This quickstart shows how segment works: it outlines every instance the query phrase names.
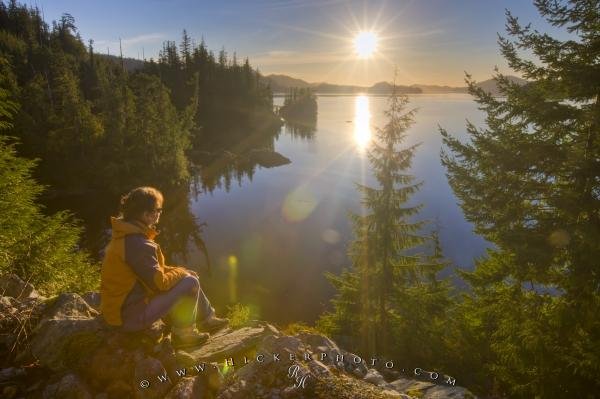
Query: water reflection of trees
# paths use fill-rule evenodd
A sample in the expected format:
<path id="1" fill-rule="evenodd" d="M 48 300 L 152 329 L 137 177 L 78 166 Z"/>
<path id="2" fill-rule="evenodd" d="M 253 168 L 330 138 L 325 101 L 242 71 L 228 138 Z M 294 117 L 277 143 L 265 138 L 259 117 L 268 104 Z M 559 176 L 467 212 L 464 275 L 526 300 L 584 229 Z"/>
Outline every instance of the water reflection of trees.
<path id="1" fill-rule="evenodd" d="M 190 207 L 190 199 L 197 200 L 199 196 L 220 189 L 230 190 L 233 184 L 241 185 L 245 182 L 251 182 L 256 171 L 257 163 L 244 156 L 249 150 L 259 148 L 274 150 L 274 143 L 281 133 L 281 128 L 277 126 L 260 132 L 255 132 L 237 137 L 236 143 L 224 147 L 226 141 L 221 145 L 208 147 L 211 151 L 198 151 L 188 155 L 192 166 L 190 184 L 172 188 L 163 187 L 150 181 L 144 184 L 154 185 L 162 191 L 165 198 L 164 213 L 158 226 L 160 233 L 157 238 L 169 262 L 175 264 L 180 263 L 196 269 L 198 265 L 189 265 L 189 261 L 196 258 L 196 254 L 203 254 L 202 221 L 197 219 Z M 63 196 L 45 200 L 49 213 L 65 209 L 71 210 L 84 222 L 85 230 L 80 246 L 86 249 L 99 261 L 102 257 L 104 248 L 110 240 L 110 217 L 118 214 L 119 198 L 123 193 L 108 193 L 85 194 L 67 197 Z M 202 265 L 209 264 L 205 253 Z"/>
<path id="2" fill-rule="evenodd" d="M 281 133 L 281 126 L 269 126 L 261 131 L 255 131 L 240 137 L 236 141 L 208 147 L 206 151 L 199 151 L 191 154 L 190 159 L 192 163 L 192 182 L 191 187 L 192 193 L 196 198 L 202 193 L 211 193 L 216 189 L 224 189 L 229 192 L 234 180 L 240 187 L 245 177 L 251 182 L 256 170 L 257 163 L 245 156 L 248 151 L 259 148 L 274 151 L 275 141 Z"/>
<path id="3" fill-rule="evenodd" d="M 165 246 L 165 253 L 174 261 L 189 262 L 189 254 L 203 252 L 205 264 L 210 268 L 210 260 L 202 236 L 203 223 L 194 214 L 190 208 L 190 198 L 197 200 L 200 195 L 212 192 L 216 189 L 230 190 L 233 182 L 241 186 L 245 177 L 251 182 L 256 170 L 257 163 L 249 160 L 244 154 L 249 150 L 256 148 L 274 149 L 274 143 L 281 131 L 279 126 L 271 126 L 261 131 L 254 131 L 243 136 L 237 135 L 238 139 L 234 142 L 223 142 L 219 145 L 209 146 L 206 151 L 200 151 L 190 154 L 190 160 L 192 164 L 192 179 L 188 187 L 182 187 L 168 191 L 165 195 L 165 214 L 161 222 L 161 233 L 157 238 L 160 243 Z M 195 264 L 187 267 L 197 268 Z"/>
<path id="4" fill-rule="evenodd" d="M 294 138 L 305 139 L 309 140 L 314 138 L 315 132 L 316 134 L 317 118 L 315 114 L 314 117 L 301 118 L 286 120 L 285 127 L 285 132 L 290 135 Z"/>
<path id="5" fill-rule="evenodd" d="M 209 266 L 208 258 L 201 235 L 202 231 L 203 223 L 197 219 L 190 208 L 190 204 L 187 187 L 182 187 L 165 192 L 164 213 L 159 225 L 160 234 L 157 236 L 157 240 L 161 246 L 171 263 L 178 263 L 182 262 L 187 264 L 189 260 L 188 254 L 198 252 L 204 253 L 205 261 Z M 197 269 L 197 265 L 187 265 L 188 267 Z"/>
<path id="6" fill-rule="evenodd" d="M 252 164 L 244 160 L 239 160 L 233 159 L 238 155 L 232 154 L 230 161 L 218 160 L 209 164 L 204 166 L 200 165 L 194 167 L 194 175 L 191 187 L 192 193 L 196 198 L 203 193 L 211 193 L 218 189 L 224 189 L 229 192 L 234 180 L 240 187 L 245 177 L 251 182 L 256 169 L 256 164 Z"/>

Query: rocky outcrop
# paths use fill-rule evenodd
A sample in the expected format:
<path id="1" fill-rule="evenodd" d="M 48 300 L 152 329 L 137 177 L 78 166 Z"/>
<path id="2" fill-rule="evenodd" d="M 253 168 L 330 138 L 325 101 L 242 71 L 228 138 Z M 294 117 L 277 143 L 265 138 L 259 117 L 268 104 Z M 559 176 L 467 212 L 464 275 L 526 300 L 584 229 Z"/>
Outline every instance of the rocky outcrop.
<path id="1" fill-rule="evenodd" d="M 127 333 L 105 326 L 96 308 L 97 294 L 89 293 L 82 296 L 68 293 L 51 299 L 0 297 L 2 316 L 0 323 L 1 350 L 10 364 L 3 364 L 0 370 L 0 398 L 78 398 L 86 399 L 135 398 L 168 398 L 172 399 L 207 398 L 231 399 L 238 398 L 425 398 L 473 398 L 466 389 L 429 381 L 420 381 L 399 373 L 369 368 L 365 360 L 341 348 L 329 338 L 318 334 L 300 333 L 293 336 L 285 334 L 267 322 L 255 320 L 240 328 L 226 328 L 212 335 L 204 345 L 194 350 L 180 351 L 172 347 L 169 333 L 160 321 L 143 333 Z M 4 321 L 24 312 L 31 315 L 30 323 L 35 325 L 29 329 L 24 345 L 14 346 L 19 329 Z"/>
<path id="2" fill-rule="evenodd" d="M 13 274 L 9 274 L 4 276 L 0 279 L 0 296 L 11 297 L 18 299 L 31 298 L 41 298 L 41 296 L 35 289 L 33 285 L 20 279 L 17 275 Z"/>

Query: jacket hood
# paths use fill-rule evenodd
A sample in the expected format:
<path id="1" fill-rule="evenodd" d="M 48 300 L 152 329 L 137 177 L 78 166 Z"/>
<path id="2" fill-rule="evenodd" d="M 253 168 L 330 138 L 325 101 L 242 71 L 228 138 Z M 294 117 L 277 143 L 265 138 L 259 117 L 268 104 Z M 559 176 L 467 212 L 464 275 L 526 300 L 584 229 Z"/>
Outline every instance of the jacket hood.
<path id="1" fill-rule="evenodd" d="M 121 218 L 111 217 L 112 233 L 112 238 L 122 238 L 128 235 L 135 234 L 141 234 L 145 235 L 148 239 L 153 239 L 157 236 L 159 232 L 155 229 L 150 227 L 143 226 L 126 221 Z"/>

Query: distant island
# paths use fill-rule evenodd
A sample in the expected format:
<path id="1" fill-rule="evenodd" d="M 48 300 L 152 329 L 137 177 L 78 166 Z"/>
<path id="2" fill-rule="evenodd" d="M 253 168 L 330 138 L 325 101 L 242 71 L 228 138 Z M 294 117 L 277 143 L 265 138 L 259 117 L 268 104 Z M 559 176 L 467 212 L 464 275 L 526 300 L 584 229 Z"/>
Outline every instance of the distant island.
<path id="1" fill-rule="evenodd" d="M 371 86 L 338 85 L 321 82 L 319 83 L 310 83 L 303 80 L 280 74 L 272 74 L 262 77 L 263 81 L 269 85 L 274 93 L 287 93 L 289 89 L 294 87 L 303 88 L 311 88 L 316 94 L 347 94 L 358 93 L 381 94 L 389 94 L 392 88 L 392 84 L 388 82 L 378 82 Z M 436 93 L 467 93 L 467 87 L 457 87 L 433 85 L 414 84 L 409 86 L 401 85 L 396 85 L 399 92 L 407 94 L 417 94 L 421 93 L 425 94 Z M 478 83 L 480 87 L 494 95 L 500 94 L 494 79 L 490 79 L 482 82 Z M 508 76 L 509 80 L 522 85 L 526 83 L 526 80 L 513 76 Z"/>

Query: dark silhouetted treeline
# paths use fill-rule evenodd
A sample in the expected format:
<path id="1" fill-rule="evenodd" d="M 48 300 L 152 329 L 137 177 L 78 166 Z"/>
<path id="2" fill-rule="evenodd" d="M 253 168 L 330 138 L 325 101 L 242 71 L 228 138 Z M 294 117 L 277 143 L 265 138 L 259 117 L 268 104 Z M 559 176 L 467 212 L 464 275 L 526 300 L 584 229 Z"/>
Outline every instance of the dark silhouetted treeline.
<path id="1" fill-rule="evenodd" d="M 230 58 L 223 48 L 216 55 L 207 48 L 203 40 L 197 46 L 184 29 L 180 45 L 172 41 L 165 42 L 157 60 L 145 63 L 142 72 L 161 77 L 161 81 L 171 90 L 173 103 L 178 110 L 183 110 L 194 100 L 195 121 L 200 130 L 192 137 L 196 148 L 204 148 L 218 146 L 230 146 L 246 139 L 251 131 L 273 131 L 274 127 L 279 127 L 277 118 L 273 114 L 272 94 L 269 87 L 261 83 L 259 73 L 252 68 L 247 58 L 240 63 L 235 53 Z"/>
<path id="2" fill-rule="evenodd" d="M 312 119 L 316 118 L 317 112 L 317 100 L 315 95 L 310 88 L 291 88 L 285 97 L 283 106 L 279 110 L 280 115 L 287 119 L 306 119 L 304 118 Z"/>
<path id="3" fill-rule="evenodd" d="M 40 10 L 11 1 L 0 3 L 0 66 L 3 77 L 2 87 L 10 93 L 10 100 L 19 105 L 12 128 L 2 133 L 18 138 L 17 152 L 22 156 L 40 159 L 35 175 L 43 182 L 62 193 L 84 193 L 94 189 L 109 190 L 116 193 L 125 191 L 135 184 L 150 184 L 165 188 L 186 183 L 190 175 L 187 155 L 190 150 L 229 146 L 240 143 L 249 148 L 279 127 L 272 109 L 272 96 L 269 88 L 259 83 L 259 75 L 246 60 L 239 65 L 235 55 L 230 59 L 223 49 L 217 57 L 202 43 L 196 46 L 184 30 L 182 43 L 166 42 L 157 61 L 151 60 L 138 70 L 129 73 L 121 62 L 95 53 L 92 41 L 84 45 L 71 15 L 65 14 L 50 26 L 42 19 Z"/>
<path id="4" fill-rule="evenodd" d="M 279 114 L 286 120 L 286 131 L 290 133 L 293 137 L 308 138 L 312 138 L 316 130 L 317 118 L 318 112 L 317 99 L 312 89 L 308 88 L 298 88 L 296 87 L 289 90 L 284 99 L 284 104 L 280 107 Z"/>

